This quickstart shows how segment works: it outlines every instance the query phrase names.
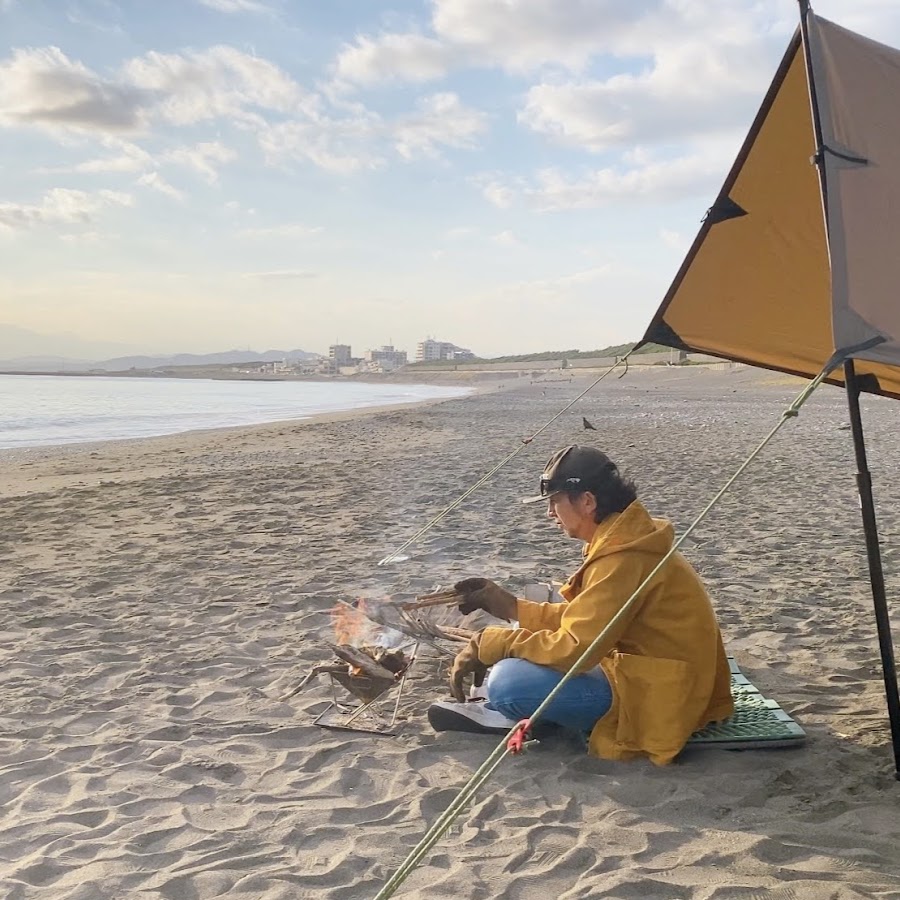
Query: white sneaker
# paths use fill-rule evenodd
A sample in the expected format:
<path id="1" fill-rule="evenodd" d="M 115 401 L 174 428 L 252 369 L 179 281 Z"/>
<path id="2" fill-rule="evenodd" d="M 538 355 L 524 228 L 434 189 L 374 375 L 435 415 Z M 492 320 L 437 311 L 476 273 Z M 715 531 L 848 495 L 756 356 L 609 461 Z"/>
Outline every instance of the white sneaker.
<path id="1" fill-rule="evenodd" d="M 454 731 L 481 734 L 505 734 L 517 724 L 517 720 L 509 719 L 498 711 L 490 709 L 482 702 L 461 703 L 454 701 L 437 701 L 428 708 L 429 723 L 435 731 Z"/>

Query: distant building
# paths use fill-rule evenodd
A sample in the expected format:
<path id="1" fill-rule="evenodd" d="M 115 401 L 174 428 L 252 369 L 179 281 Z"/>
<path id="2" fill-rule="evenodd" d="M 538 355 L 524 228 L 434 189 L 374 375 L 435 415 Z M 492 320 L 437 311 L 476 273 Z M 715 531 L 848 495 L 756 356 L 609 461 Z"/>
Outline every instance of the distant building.
<path id="1" fill-rule="evenodd" d="M 367 369 L 371 371 L 392 371 L 407 364 L 407 355 L 406 351 L 397 350 L 391 345 L 385 345 L 378 349 L 365 351 L 364 357 Z"/>
<path id="2" fill-rule="evenodd" d="M 352 354 L 350 345 L 336 344 L 329 347 L 329 360 L 333 368 L 337 369 L 343 366 L 351 366 Z"/>
<path id="3" fill-rule="evenodd" d="M 445 360 L 466 359 L 476 358 L 471 350 L 465 349 L 448 342 L 437 341 L 429 338 L 417 344 L 416 361 L 424 362 Z"/>

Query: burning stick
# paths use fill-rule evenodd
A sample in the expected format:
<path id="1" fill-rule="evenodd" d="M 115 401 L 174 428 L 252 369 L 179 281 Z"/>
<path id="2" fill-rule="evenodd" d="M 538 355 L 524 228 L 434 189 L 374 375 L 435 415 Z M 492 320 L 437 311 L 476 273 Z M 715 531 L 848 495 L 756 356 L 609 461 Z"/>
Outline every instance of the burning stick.
<path id="1" fill-rule="evenodd" d="M 446 606 L 457 604 L 463 600 L 462 595 L 451 589 L 417 596 L 415 601 L 413 601 L 401 604 L 401 609 L 408 611 L 422 609 L 439 606 Z"/>
<path id="2" fill-rule="evenodd" d="M 328 674 L 356 697 L 366 703 L 372 702 L 400 680 L 412 662 L 402 651 L 379 648 L 357 648 L 347 644 L 337 645 L 325 642 L 338 658 L 347 665 L 328 664 L 316 666 L 306 675 L 299 685 L 282 699 L 287 700 L 302 691 L 313 678 L 321 674 Z"/>
<path id="3" fill-rule="evenodd" d="M 455 656 L 456 651 L 448 648 L 445 643 L 467 642 L 474 632 L 465 629 L 440 625 L 431 621 L 425 616 L 417 615 L 415 610 L 407 611 L 402 603 L 357 601 L 355 605 L 339 600 L 333 612 L 336 633 L 340 643 L 359 643 L 360 629 L 371 638 L 366 643 L 374 643 L 377 638 L 371 631 L 372 624 L 390 629 L 415 641 L 425 643 L 444 654 Z"/>
<path id="4" fill-rule="evenodd" d="M 346 644 L 338 645 L 324 642 L 338 657 L 348 663 L 350 667 L 350 674 L 354 676 L 364 674 L 370 678 L 378 680 L 394 681 L 396 676 L 404 670 L 408 664 L 403 654 L 398 651 L 383 651 L 380 647 L 375 653 Z"/>
<path id="5" fill-rule="evenodd" d="M 319 665 L 311 669 L 297 686 L 287 694 L 280 698 L 282 702 L 292 698 L 298 694 L 315 678 L 322 674 L 336 675 L 342 673 L 346 673 L 345 667 L 340 667 L 333 665 Z"/>

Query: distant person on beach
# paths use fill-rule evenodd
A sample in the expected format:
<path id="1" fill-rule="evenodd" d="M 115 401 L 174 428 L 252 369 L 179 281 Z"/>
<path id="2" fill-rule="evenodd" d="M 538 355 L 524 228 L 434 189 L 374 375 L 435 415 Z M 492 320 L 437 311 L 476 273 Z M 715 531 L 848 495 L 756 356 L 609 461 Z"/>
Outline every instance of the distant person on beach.
<path id="1" fill-rule="evenodd" d="M 614 463 L 596 448 L 572 445 L 553 454 L 540 478 L 540 494 L 524 502 L 546 501 L 549 516 L 568 536 L 584 542 L 582 564 L 560 590 L 564 603 L 539 603 L 520 599 L 486 578 L 467 578 L 453 586 L 463 599 L 458 608 L 464 615 L 481 609 L 513 626 L 484 628 L 456 657 L 451 672 L 452 701 L 438 701 L 429 708 L 429 720 L 434 730 L 503 734 L 534 711 L 586 649 L 608 625 L 673 544 L 673 526 L 666 520 L 652 518 L 637 498 L 633 483 L 623 478 Z M 628 759 L 646 754 L 657 765 L 671 762 L 695 730 L 733 714 L 730 672 L 715 614 L 701 579 L 680 553 L 675 553 L 652 579 L 628 612 L 614 623 L 578 675 L 569 681 L 539 719 L 588 734 L 591 754 L 610 759 Z M 486 699 L 466 700 L 465 685 L 470 676 L 477 687 L 485 683 Z"/>

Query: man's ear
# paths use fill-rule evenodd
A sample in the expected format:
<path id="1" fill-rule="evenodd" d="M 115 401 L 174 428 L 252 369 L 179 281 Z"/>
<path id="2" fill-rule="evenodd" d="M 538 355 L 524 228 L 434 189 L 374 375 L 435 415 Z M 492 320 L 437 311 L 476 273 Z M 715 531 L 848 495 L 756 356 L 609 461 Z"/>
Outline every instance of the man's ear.
<path id="1" fill-rule="evenodd" d="M 597 500 L 594 494 L 590 491 L 586 491 L 581 496 L 584 510 L 587 515 L 593 516 L 597 509 Z"/>

